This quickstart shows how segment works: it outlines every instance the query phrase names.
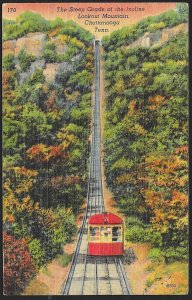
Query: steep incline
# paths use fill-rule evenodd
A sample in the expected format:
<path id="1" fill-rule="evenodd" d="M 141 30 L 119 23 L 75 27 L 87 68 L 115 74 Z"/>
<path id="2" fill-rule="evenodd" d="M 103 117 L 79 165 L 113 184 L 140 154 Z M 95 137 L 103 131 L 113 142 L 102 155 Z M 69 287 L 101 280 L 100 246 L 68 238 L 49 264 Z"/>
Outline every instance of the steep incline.
<path id="1" fill-rule="evenodd" d="M 95 49 L 94 94 L 93 113 L 92 140 L 90 160 L 90 175 L 88 184 L 87 201 L 87 210 L 78 239 L 76 250 L 73 257 L 70 271 L 64 287 L 62 293 L 66 295 L 68 294 L 73 295 L 90 295 L 94 294 L 107 295 L 113 295 L 130 294 L 130 289 L 121 260 L 119 258 L 95 257 L 91 257 L 87 255 L 87 228 L 86 221 L 89 216 L 96 213 L 104 212 L 104 205 L 101 175 L 101 140 L 100 117 L 100 46 L 99 41 L 95 41 Z"/>

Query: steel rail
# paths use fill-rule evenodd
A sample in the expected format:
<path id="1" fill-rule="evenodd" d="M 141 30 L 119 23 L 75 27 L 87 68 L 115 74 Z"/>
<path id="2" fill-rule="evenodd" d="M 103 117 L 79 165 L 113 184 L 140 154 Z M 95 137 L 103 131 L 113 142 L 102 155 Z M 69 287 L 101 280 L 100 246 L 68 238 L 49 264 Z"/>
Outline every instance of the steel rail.
<path id="1" fill-rule="evenodd" d="M 95 261 L 95 272 L 94 276 L 95 284 L 94 282 L 95 286 L 95 295 L 98 295 L 98 287 L 97 272 L 97 259 L 96 257 L 94 263 Z"/>
<path id="2" fill-rule="evenodd" d="M 92 142 L 92 150 L 93 148 L 92 157 L 92 163 L 91 167 L 92 175 L 93 175 L 90 179 L 90 183 L 91 183 L 91 179 L 94 178 L 94 180 L 92 184 L 91 184 L 92 190 L 91 198 L 94 199 L 94 213 L 96 213 L 98 205 L 98 194 L 99 188 L 97 185 L 97 179 L 96 181 L 97 175 L 97 157 L 96 153 L 94 153 L 96 143 L 95 132 L 95 121 L 94 123 L 93 127 Z M 86 253 L 86 257 L 85 257 L 83 273 L 81 284 L 81 290 L 80 294 L 83 295 L 85 279 L 86 278 L 86 274 L 88 259 L 87 260 L 88 253 Z M 91 202 L 89 197 L 90 206 L 88 212 L 91 214 L 93 210 L 92 201 Z M 93 152 L 95 155 L 94 154 L 95 159 L 93 159 Z M 95 116 L 94 115 L 94 120 L 95 120 Z M 94 185 L 94 189 L 93 188 L 93 183 Z M 95 261 L 97 260 L 94 257 Z M 93 189 L 94 191 L 94 193 L 93 194 Z M 89 195 L 90 197 L 90 194 Z"/>
<path id="3" fill-rule="evenodd" d="M 86 255 L 84 265 L 83 275 L 81 285 L 81 295 L 83 295 L 83 292 L 85 280 L 86 273 L 87 261 L 87 253 Z"/>
<path id="4" fill-rule="evenodd" d="M 126 275 L 125 272 L 121 259 L 118 257 L 116 258 L 115 259 L 115 263 L 117 271 L 118 272 L 121 285 L 123 292 L 124 295 L 131 295 L 132 293 L 131 288 Z"/>
<path id="5" fill-rule="evenodd" d="M 126 294 L 131 295 L 132 293 L 130 285 L 125 272 L 122 261 L 119 257 L 118 259 L 119 260 L 119 264 L 121 271 L 122 277 L 125 283 L 126 289 Z"/>
<path id="6" fill-rule="evenodd" d="M 106 256 L 106 265 L 107 277 L 109 285 L 109 288 L 110 292 L 109 290 L 110 295 L 112 295 L 112 291 L 110 278 L 109 271 L 108 263 L 108 259 Z"/>
<path id="7" fill-rule="evenodd" d="M 90 159 L 90 164 L 88 184 L 87 193 L 87 202 L 86 211 L 83 220 L 78 239 L 76 245 L 74 253 L 72 257 L 71 265 L 69 270 L 68 272 L 67 279 L 62 289 L 62 294 L 67 295 L 69 292 L 70 287 L 73 276 L 75 269 L 79 252 L 86 223 L 88 213 L 89 212 L 91 213 L 92 209 L 92 204 L 90 200 L 90 185 L 93 191 L 92 183 L 91 178 L 92 180 L 91 174 L 94 173 L 95 167 L 95 162 L 93 158 L 93 153 L 95 149 L 95 130 L 92 130 L 92 141 Z M 94 129 L 96 117 L 95 109 L 93 109 L 93 118 L 92 116 L 93 129 Z M 94 98 L 94 106 L 95 108 L 96 99 L 96 95 Z M 95 69 L 96 67 L 96 62 L 95 64 Z M 96 87 L 93 88 L 96 90 Z M 85 261 L 87 260 L 85 257 Z M 88 207 L 89 209 L 89 211 L 88 211 Z"/>
<path id="8" fill-rule="evenodd" d="M 104 202 L 103 197 L 103 192 L 101 168 L 102 164 L 101 159 L 101 137 L 100 114 L 100 46 L 95 43 L 95 54 L 94 77 L 94 88 L 93 86 L 94 94 L 92 116 L 92 131 L 91 148 L 89 162 L 89 172 L 88 181 L 86 203 L 87 201 L 86 209 L 82 224 L 77 241 L 74 253 L 73 254 L 71 263 L 70 268 L 67 275 L 67 278 L 62 289 L 61 293 L 68 296 L 70 289 L 74 274 L 80 252 L 80 249 L 82 242 L 83 235 L 85 232 L 87 218 L 91 216 L 94 213 L 105 212 Z M 120 257 L 111 259 L 113 264 L 115 265 L 123 294 L 127 295 L 131 295 L 131 289 L 125 273 L 125 271 Z M 84 262 L 83 271 L 81 277 L 81 283 L 80 294 L 83 295 L 84 293 L 85 281 L 86 279 L 87 265 L 90 261 L 86 250 Z M 98 257 L 93 257 L 94 263 L 94 293 L 98 296 L 98 286 L 100 278 L 98 272 Z M 109 264 L 107 256 L 105 265 L 106 271 L 106 279 L 109 285 L 109 293 L 112 294 L 111 278 L 109 273 Z"/>

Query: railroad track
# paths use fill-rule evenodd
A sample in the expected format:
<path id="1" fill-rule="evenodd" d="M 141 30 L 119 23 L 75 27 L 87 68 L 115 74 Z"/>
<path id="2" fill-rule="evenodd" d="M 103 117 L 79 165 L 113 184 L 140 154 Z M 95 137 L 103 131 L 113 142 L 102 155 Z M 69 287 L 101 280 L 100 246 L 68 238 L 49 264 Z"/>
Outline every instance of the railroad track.
<path id="1" fill-rule="evenodd" d="M 101 150 L 100 115 L 100 46 L 99 42 L 95 42 L 95 55 L 94 78 L 94 97 L 92 123 L 92 139 L 90 159 L 90 166 L 87 193 L 87 206 L 86 211 L 78 237 L 75 251 L 73 255 L 69 273 L 62 289 L 62 295 L 130 295 L 131 291 L 124 269 L 121 259 L 118 257 L 105 257 L 87 256 L 87 220 L 92 214 L 105 212 L 101 176 Z"/>

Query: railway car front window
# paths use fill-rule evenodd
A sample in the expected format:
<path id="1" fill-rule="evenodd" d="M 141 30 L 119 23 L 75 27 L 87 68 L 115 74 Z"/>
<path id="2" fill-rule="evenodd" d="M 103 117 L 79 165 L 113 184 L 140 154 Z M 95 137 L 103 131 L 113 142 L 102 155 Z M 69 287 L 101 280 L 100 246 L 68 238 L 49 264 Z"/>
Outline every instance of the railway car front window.
<path id="1" fill-rule="evenodd" d="M 99 241 L 100 237 L 99 227 L 90 227 L 90 241 Z"/>
<path id="2" fill-rule="evenodd" d="M 101 242 L 110 242 L 111 240 L 112 233 L 111 231 L 111 227 L 102 226 L 101 229 Z"/>
<path id="3" fill-rule="evenodd" d="M 115 242 L 116 241 L 117 242 L 121 242 L 122 238 L 121 237 L 121 227 L 113 227 L 112 230 L 112 241 Z"/>

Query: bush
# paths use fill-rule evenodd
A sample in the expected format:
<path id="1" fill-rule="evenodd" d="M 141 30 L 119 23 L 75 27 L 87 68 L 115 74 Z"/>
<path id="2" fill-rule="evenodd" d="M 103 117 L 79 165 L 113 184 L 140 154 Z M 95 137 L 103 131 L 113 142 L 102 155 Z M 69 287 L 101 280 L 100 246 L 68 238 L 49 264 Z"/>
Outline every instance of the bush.
<path id="1" fill-rule="evenodd" d="M 9 55 L 4 56 L 3 61 L 3 70 L 10 71 L 14 69 L 15 67 L 14 59 L 14 55 L 12 54 L 7 54 Z"/>
<path id="2" fill-rule="evenodd" d="M 189 7 L 188 3 L 177 3 L 176 5 L 176 9 L 180 15 L 184 18 L 185 21 L 187 21 L 189 17 Z"/>
<path id="3" fill-rule="evenodd" d="M 123 261 L 128 264 L 130 264 L 134 262 L 134 261 L 138 259 L 135 253 L 134 252 L 133 248 L 131 247 L 128 248 L 128 249 L 124 251 L 123 257 Z"/>
<path id="4" fill-rule="evenodd" d="M 23 36 L 28 33 L 31 32 L 40 32 L 48 30 L 50 26 L 49 27 L 49 22 L 44 19 L 40 14 L 34 13 L 30 11 L 25 11 L 24 13 L 20 14 L 17 18 L 15 22 L 4 22 L 3 27 L 3 36 L 4 40 L 7 40 L 17 38 Z"/>
<path id="5" fill-rule="evenodd" d="M 53 63 L 57 62 L 58 58 L 58 56 L 55 50 L 56 47 L 54 43 L 52 43 L 48 42 L 45 47 L 44 54 L 43 53 L 43 58 L 45 58 L 46 63 Z"/>
<path id="6" fill-rule="evenodd" d="M 160 260 L 161 256 L 162 258 L 162 253 L 160 249 L 158 248 L 152 248 L 149 253 L 149 258 L 154 261 L 159 260 Z"/>
<path id="7" fill-rule="evenodd" d="M 131 216 L 127 218 L 126 221 L 126 226 L 128 229 L 130 225 L 130 227 L 134 226 L 138 226 L 136 225 L 141 226 L 143 225 L 142 221 L 138 218 L 133 216 Z"/>
<path id="8" fill-rule="evenodd" d="M 4 295 L 13 295 L 17 294 L 24 288 L 26 284 L 29 280 L 35 273 L 36 269 L 32 261 L 32 259 L 26 240 L 22 239 L 18 240 L 4 232 L 4 241 L 3 239 L 4 247 L 4 283 L 3 281 L 4 287 Z"/>
<path id="9" fill-rule="evenodd" d="M 165 260 L 166 262 L 170 262 L 179 261 L 188 260 L 188 251 L 187 247 L 183 247 L 179 246 L 181 247 L 170 247 L 165 250 L 163 254 L 164 258 L 165 256 Z"/>
<path id="10" fill-rule="evenodd" d="M 93 40 L 93 36 L 89 31 L 82 28 L 76 23 L 72 20 L 68 20 L 63 27 L 60 32 L 60 34 L 71 35 L 69 36 L 74 37 L 82 41 L 86 42 L 86 44 L 88 44 Z"/>
<path id="11" fill-rule="evenodd" d="M 77 230 L 77 227 L 75 223 L 75 219 L 74 214 L 73 214 L 71 209 L 67 209 L 58 207 L 56 210 L 57 220 L 58 224 L 61 224 L 59 225 L 64 227 L 63 228 L 64 232 L 65 230 L 66 242 L 70 242 L 72 237 L 73 237 Z M 62 219 L 62 224 L 61 222 Z"/>
<path id="12" fill-rule="evenodd" d="M 38 68 L 37 68 L 34 73 L 30 76 L 30 83 L 31 85 L 35 85 L 37 83 L 44 83 L 45 79 L 45 76 L 43 74 L 43 70 Z"/>
<path id="13" fill-rule="evenodd" d="M 153 31 L 159 30 L 165 28 L 165 26 L 166 26 L 164 22 L 158 22 L 160 23 L 150 24 L 149 27 L 149 31 L 151 32 L 155 32 Z"/>
<path id="14" fill-rule="evenodd" d="M 155 231 L 151 228 L 150 227 L 147 231 L 146 237 L 148 240 L 153 246 L 158 247 L 162 246 L 162 241 L 163 239 L 161 233 L 157 231 Z"/>
<path id="15" fill-rule="evenodd" d="M 138 226 L 130 227 L 130 228 L 126 230 L 125 235 L 126 240 L 128 240 L 132 242 L 143 242 L 147 241 L 144 239 L 146 239 L 145 235 L 146 231 L 144 228 L 140 227 L 137 225 Z"/>
<path id="16" fill-rule="evenodd" d="M 149 278 L 146 280 L 146 284 L 147 288 L 151 287 L 154 282 L 154 278 Z"/>
<path id="17" fill-rule="evenodd" d="M 59 263 L 62 267 L 66 267 L 69 263 L 72 257 L 72 255 L 69 255 L 65 253 L 63 254 L 58 256 L 57 258 L 59 262 Z"/>
<path id="18" fill-rule="evenodd" d="M 45 260 L 45 253 L 39 240 L 37 239 L 33 239 L 29 244 L 29 249 L 32 256 L 34 262 L 37 267 L 38 268 L 39 268 L 44 264 Z"/>
<path id="19" fill-rule="evenodd" d="M 22 72 L 24 72 L 30 67 L 31 63 L 31 62 L 35 61 L 35 57 L 32 55 L 27 53 L 25 49 L 21 49 L 18 55 L 19 64 Z"/>
<path id="20" fill-rule="evenodd" d="M 63 246 L 66 242 L 67 237 L 66 237 L 68 234 L 68 232 L 65 232 L 65 230 L 64 225 L 63 227 L 61 222 L 61 226 L 57 227 L 59 228 L 54 228 L 52 232 L 51 233 L 50 239 L 48 245 L 48 247 L 51 251 L 51 258 L 52 258 L 57 254 L 61 252 Z"/>
<path id="21" fill-rule="evenodd" d="M 33 216 L 33 223 L 31 229 L 31 236 L 37 241 L 32 243 L 33 254 L 36 260 L 39 264 L 41 260 L 41 263 L 46 262 L 54 258 L 57 254 L 61 252 L 65 243 L 70 242 L 72 237 L 76 231 L 75 220 L 71 210 L 63 208 L 58 207 L 55 209 L 41 209 L 37 210 Z M 40 258 L 37 253 L 37 248 L 41 248 L 41 244 L 42 246 Z"/>
<path id="22" fill-rule="evenodd" d="M 55 18 L 57 19 L 48 21 L 49 23 L 50 29 L 53 29 L 58 28 L 64 26 L 64 22 L 61 18 L 57 17 Z"/>
<path id="23" fill-rule="evenodd" d="M 158 232 L 154 232 L 152 228 L 148 226 L 144 225 L 141 227 L 142 222 L 137 218 L 130 217 L 126 222 L 127 230 L 126 228 L 125 236 L 126 240 L 128 240 L 132 242 L 141 242 L 152 243 L 150 244 L 157 247 L 162 245 L 162 237 L 160 233 Z"/>

